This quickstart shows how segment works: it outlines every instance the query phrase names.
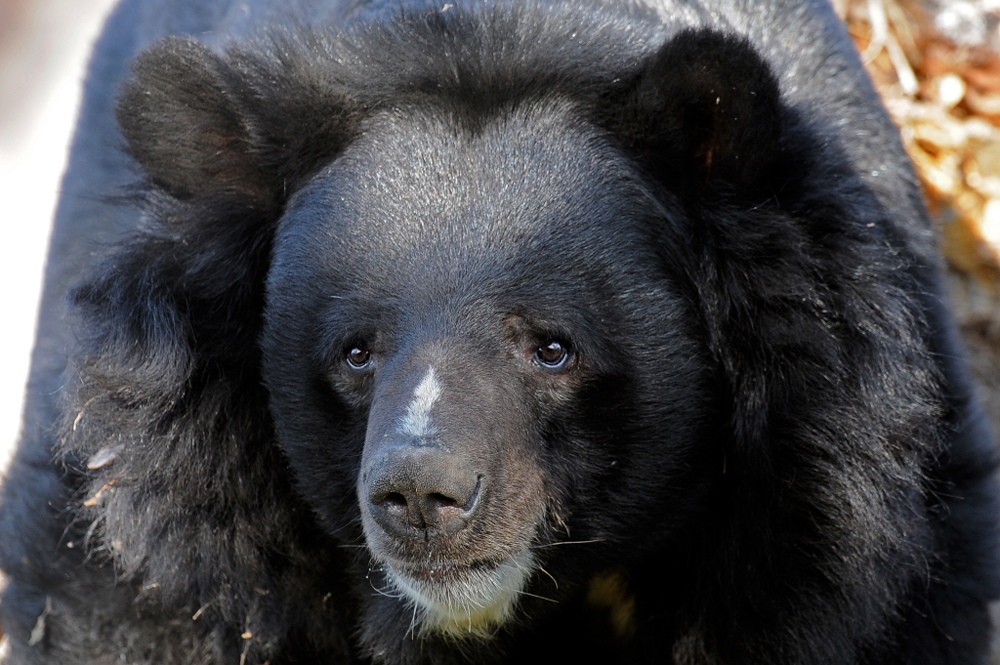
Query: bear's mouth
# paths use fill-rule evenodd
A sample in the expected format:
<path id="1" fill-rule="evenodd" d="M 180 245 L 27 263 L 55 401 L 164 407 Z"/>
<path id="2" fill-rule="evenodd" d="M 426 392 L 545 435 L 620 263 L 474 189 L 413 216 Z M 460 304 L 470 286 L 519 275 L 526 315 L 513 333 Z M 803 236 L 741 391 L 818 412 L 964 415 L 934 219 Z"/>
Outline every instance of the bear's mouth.
<path id="1" fill-rule="evenodd" d="M 385 560 L 381 568 L 389 588 L 414 607 L 415 629 L 424 633 L 437 633 L 459 638 L 489 638 L 510 618 L 535 567 L 534 557 L 527 549 L 502 560 L 474 562 L 470 564 L 447 563 L 418 566 L 398 561 Z"/>

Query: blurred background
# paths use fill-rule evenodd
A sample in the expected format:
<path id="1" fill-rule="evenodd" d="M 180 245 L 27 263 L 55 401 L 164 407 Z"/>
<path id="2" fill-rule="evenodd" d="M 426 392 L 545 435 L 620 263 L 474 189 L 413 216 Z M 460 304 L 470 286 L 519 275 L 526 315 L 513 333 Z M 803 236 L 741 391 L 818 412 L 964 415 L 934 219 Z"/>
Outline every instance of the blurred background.
<path id="1" fill-rule="evenodd" d="M 972 370 L 996 432 L 1000 434 L 1000 0 L 835 0 L 835 6 L 845 19 L 881 95 L 897 124 L 923 183 L 931 211 L 938 222 L 947 263 L 953 307 L 969 349 Z"/>
<path id="2" fill-rule="evenodd" d="M 4 233 L 0 246 L 0 359 L 0 470 L 6 467 L 5 461 L 18 432 L 23 389 L 27 373 L 49 228 L 79 96 L 85 61 L 90 47 L 113 0 L 0 0 L 0 221 Z"/>

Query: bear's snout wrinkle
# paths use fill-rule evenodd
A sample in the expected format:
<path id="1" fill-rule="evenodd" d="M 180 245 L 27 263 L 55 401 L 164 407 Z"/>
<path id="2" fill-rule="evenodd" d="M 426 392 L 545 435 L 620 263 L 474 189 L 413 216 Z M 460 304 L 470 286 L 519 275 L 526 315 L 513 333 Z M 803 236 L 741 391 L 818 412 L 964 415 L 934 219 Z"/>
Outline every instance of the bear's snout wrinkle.
<path id="1" fill-rule="evenodd" d="M 381 528 L 391 535 L 404 538 L 424 538 L 423 530 L 435 530 L 447 535 L 453 535 L 464 529 L 474 517 L 480 502 L 484 477 L 473 469 L 461 456 L 436 446 L 420 445 L 409 442 L 401 442 L 387 446 L 373 459 L 365 475 L 365 494 L 372 517 Z"/>

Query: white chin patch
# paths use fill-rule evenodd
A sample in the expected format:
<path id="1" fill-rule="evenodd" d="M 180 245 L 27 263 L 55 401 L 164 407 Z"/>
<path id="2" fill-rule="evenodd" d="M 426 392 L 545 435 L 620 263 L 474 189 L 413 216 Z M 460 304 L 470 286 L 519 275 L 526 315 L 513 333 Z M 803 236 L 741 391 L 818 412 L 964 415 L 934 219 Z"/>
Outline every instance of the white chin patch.
<path id="1" fill-rule="evenodd" d="M 472 638 L 488 639 L 492 637 L 496 629 L 510 618 L 523 589 L 534 569 L 534 556 L 525 550 L 492 569 L 461 569 L 455 572 L 441 571 L 442 581 L 420 580 L 397 571 L 387 563 L 384 568 L 389 582 L 399 594 L 414 606 L 414 632 L 435 633 L 459 639 Z M 432 569 L 430 576 L 436 575 Z"/>

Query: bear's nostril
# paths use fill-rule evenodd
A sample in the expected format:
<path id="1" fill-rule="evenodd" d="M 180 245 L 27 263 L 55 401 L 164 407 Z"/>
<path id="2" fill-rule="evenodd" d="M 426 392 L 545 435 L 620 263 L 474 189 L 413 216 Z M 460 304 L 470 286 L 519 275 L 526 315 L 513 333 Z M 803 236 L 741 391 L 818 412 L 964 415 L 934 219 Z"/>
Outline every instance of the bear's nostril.
<path id="1" fill-rule="evenodd" d="M 391 492 L 386 494 L 379 500 L 373 500 L 373 503 L 382 504 L 388 509 L 393 510 L 405 510 L 407 506 L 407 501 L 403 494 L 396 492 Z"/>
<path id="2" fill-rule="evenodd" d="M 460 508 L 464 507 L 459 502 L 440 493 L 431 493 L 428 497 L 429 503 L 437 508 L 450 508 L 448 507 Z"/>
<path id="3" fill-rule="evenodd" d="M 463 496 L 460 498 L 448 496 L 439 492 L 433 492 L 428 495 L 426 501 L 429 507 L 440 512 L 450 511 L 452 514 L 461 513 L 468 513 L 473 510 L 478 499 L 482 482 L 482 476 L 477 476 L 475 485 L 470 495 Z"/>

